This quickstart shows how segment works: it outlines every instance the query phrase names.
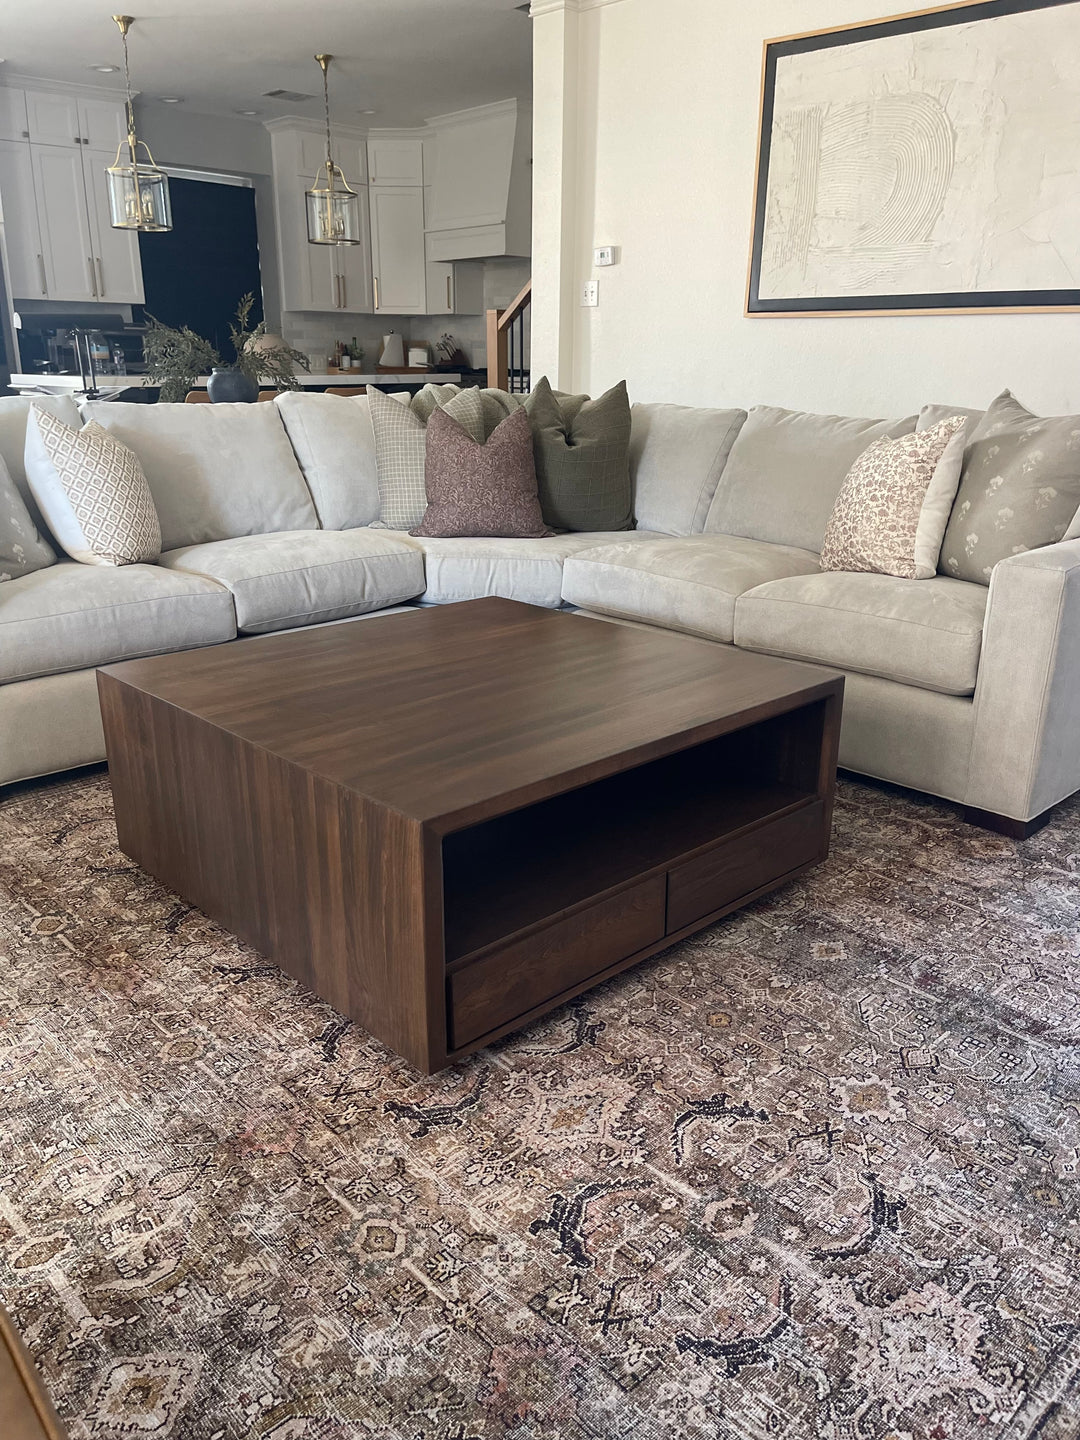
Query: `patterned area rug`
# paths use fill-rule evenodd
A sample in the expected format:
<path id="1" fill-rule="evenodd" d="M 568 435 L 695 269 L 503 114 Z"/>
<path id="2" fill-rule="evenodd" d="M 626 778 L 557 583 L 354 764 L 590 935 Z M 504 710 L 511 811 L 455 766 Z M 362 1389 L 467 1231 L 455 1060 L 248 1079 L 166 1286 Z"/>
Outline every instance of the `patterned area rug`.
<path id="1" fill-rule="evenodd" d="M 76 1439 L 479 1440 L 505 1436 L 568 1440 L 987 1440 L 1080 1435 L 1080 1258 L 1078 1252 L 1080 803 L 1024 846 L 963 826 L 947 806 L 852 782 L 842 784 L 832 859 L 814 874 L 438 1078 L 425 1079 L 133 867 L 116 849 L 107 779 L 100 774 L 11 793 L 0 801 L 0 1289 Z"/>

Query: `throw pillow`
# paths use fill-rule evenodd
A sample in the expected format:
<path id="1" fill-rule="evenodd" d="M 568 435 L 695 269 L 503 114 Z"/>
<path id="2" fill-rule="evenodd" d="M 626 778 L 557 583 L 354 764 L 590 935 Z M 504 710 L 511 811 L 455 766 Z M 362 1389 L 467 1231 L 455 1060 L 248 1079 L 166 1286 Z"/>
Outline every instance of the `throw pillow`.
<path id="1" fill-rule="evenodd" d="M 77 431 L 36 404 L 28 416 L 25 459 L 28 483 L 53 534 L 70 557 L 84 564 L 114 566 L 155 561 L 161 552 L 161 534 L 154 502 L 141 466 L 134 452 L 92 420 Z"/>
<path id="2" fill-rule="evenodd" d="M 1033 415 L 1007 391 L 995 399 L 981 421 L 971 430 L 958 492 L 942 547 L 940 570 L 949 575 L 988 586 L 994 566 L 1007 556 L 1080 535 L 1080 415 L 1041 419 Z"/>
<path id="3" fill-rule="evenodd" d="M 821 569 L 878 573 L 911 579 L 930 579 L 936 574 L 941 545 L 958 485 L 964 456 L 965 415 L 955 415 L 924 431 L 895 438 L 882 437 L 871 444 L 855 462 L 844 481 L 827 525 L 821 553 Z"/>
<path id="4" fill-rule="evenodd" d="M 538 500 L 532 434 L 527 415 L 520 409 L 499 424 L 485 443 L 478 443 L 445 409 L 435 409 L 426 431 L 426 483 L 428 507 L 421 523 L 409 533 L 424 537 L 486 537 L 539 538 L 553 534 L 544 524 Z"/>
<path id="5" fill-rule="evenodd" d="M 40 535 L 15 484 L 4 461 L 0 456 L 0 582 L 11 580 L 49 566 L 55 562 L 56 556 L 52 548 Z"/>
<path id="6" fill-rule="evenodd" d="M 374 435 L 380 502 L 379 517 L 373 527 L 407 531 L 421 522 L 427 505 L 425 482 L 426 417 L 414 412 L 412 406 L 369 386 L 368 397 Z M 457 420 L 475 441 L 482 444 L 484 437 L 483 407 L 478 389 L 467 389 L 446 397 L 445 404 L 438 397 L 431 409 L 440 408 Z M 421 402 L 421 412 L 427 402 Z"/>
<path id="7" fill-rule="evenodd" d="M 622 382 L 594 401 L 584 396 L 555 396 L 546 377 L 540 380 L 523 404 L 532 428 L 540 504 L 545 523 L 560 531 L 614 531 L 634 528 L 633 501 L 629 464 L 631 416 L 626 384 Z"/>

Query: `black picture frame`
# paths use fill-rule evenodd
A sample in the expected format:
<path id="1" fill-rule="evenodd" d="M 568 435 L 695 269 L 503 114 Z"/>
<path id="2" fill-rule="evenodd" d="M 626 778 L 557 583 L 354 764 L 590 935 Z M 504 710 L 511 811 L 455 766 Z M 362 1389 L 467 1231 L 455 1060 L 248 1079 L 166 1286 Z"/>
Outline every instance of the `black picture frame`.
<path id="1" fill-rule="evenodd" d="M 746 310 L 745 315 L 777 317 L 957 313 L 1032 313 L 1080 310 L 1080 288 L 951 292 L 764 298 L 760 294 L 762 255 L 769 194 L 770 164 L 778 61 L 786 57 L 878 39 L 1004 18 L 1034 11 L 1075 6 L 1077 11 L 1077 42 L 1080 46 L 1080 0 L 962 0 L 956 4 L 845 26 L 764 41 L 758 151 Z"/>

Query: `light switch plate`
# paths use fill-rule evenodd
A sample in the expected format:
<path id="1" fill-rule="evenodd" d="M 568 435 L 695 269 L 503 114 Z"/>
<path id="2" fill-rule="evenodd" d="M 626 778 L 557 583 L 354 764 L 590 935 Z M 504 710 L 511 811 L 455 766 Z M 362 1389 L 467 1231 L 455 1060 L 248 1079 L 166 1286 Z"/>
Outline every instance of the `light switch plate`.
<path id="1" fill-rule="evenodd" d="M 595 280 L 584 282 L 582 293 L 582 298 L 581 302 L 583 307 L 596 307 L 599 303 L 599 282 Z"/>
<path id="2" fill-rule="evenodd" d="M 607 267 L 616 264 L 616 252 L 615 247 L 611 246 L 598 247 L 594 251 L 594 263 L 596 267 Z"/>

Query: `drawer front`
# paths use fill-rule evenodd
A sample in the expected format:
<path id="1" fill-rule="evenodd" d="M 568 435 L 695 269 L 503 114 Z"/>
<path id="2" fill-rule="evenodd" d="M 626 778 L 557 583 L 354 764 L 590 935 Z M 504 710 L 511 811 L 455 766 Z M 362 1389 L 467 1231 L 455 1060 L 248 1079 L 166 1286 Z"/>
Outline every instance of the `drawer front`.
<path id="1" fill-rule="evenodd" d="M 664 937 L 666 877 L 661 874 L 505 946 L 450 976 L 450 1046 L 459 1048 Z"/>
<path id="2" fill-rule="evenodd" d="M 724 842 L 696 858 L 669 871 L 667 929 L 670 934 L 729 904 L 825 854 L 827 838 L 824 829 L 824 806 L 820 801 L 741 836 Z"/>

